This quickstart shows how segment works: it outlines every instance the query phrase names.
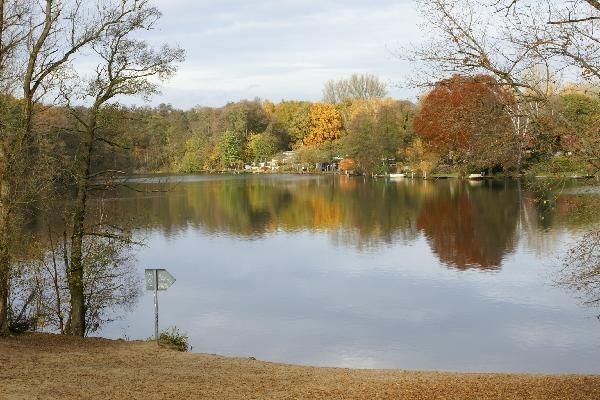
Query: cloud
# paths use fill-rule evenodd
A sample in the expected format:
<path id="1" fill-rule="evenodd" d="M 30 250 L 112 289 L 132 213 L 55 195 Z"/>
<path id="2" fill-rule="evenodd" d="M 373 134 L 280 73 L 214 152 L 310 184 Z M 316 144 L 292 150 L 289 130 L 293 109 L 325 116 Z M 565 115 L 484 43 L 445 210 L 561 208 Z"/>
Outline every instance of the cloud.
<path id="1" fill-rule="evenodd" d="M 390 85 L 390 94 L 396 97 L 414 97 L 415 91 L 395 87 L 407 76 L 410 66 L 405 62 L 401 62 L 393 53 L 401 46 L 419 40 L 418 19 L 414 1 L 400 1 L 376 0 L 366 4 L 361 1 L 261 1 L 257 2 L 225 1 L 159 0 L 156 5 L 164 14 L 158 28 L 145 37 L 154 44 L 165 42 L 179 45 L 187 51 L 187 58 L 176 77 L 163 85 L 163 95 L 155 97 L 154 103 L 167 102 L 184 109 L 198 104 L 219 106 L 238 99 L 259 97 L 273 100 L 290 99 L 319 100 L 324 82 L 330 79 L 337 79 L 364 72 L 376 74 Z"/>

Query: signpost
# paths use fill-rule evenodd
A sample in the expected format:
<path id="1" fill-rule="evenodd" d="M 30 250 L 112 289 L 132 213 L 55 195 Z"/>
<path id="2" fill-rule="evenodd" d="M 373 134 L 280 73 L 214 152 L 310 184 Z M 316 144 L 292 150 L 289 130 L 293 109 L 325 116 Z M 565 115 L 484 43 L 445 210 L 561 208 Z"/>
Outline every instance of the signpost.
<path id="1" fill-rule="evenodd" d="M 158 344 L 159 339 L 158 318 L 158 291 L 165 291 L 177 280 L 165 269 L 145 269 L 146 290 L 154 290 L 154 302 L 155 324 L 155 338 Z"/>

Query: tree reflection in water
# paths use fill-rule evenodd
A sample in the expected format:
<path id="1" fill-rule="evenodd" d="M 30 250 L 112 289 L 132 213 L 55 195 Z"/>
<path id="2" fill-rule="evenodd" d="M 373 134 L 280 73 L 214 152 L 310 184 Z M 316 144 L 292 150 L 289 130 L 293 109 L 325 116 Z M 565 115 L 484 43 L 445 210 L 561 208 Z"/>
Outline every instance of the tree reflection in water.
<path id="1" fill-rule="evenodd" d="M 432 249 L 444 264 L 461 269 L 473 268 L 492 269 L 499 268 L 505 255 L 513 250 L 515 245 L 515 235 L 519 213 L 519 194 L 514 185 L 491 181 L 484 186 L 471 187 L 455 183 L 453 190 L 439 190 L 433 198 L 427 200 L 417 219 L 417 228 L 424 233 Z"/>
<path id="2" fill-rule="evenodd" d="M 586 306 L 595 307 L 600 306 L 600 232 L 598 229 L 586 232 L 568 252 L 564 259 L 564 267 L 560 272 L 557 281 L 558 285 L 565 287 L 579 297 Z"/>
<path id="3" fill-rule="evenodd" d="M 443 264 L 461 270 L 472 268 L 495 270 L 501 267 L 504 258 L 514 250 L 521 236 L 526 233 L 529 246 L 542 246 L 534 240 L 539 231 L 548 231 L 548 224 L 557 224 L 568 229 L 591 223 L 597 216 L 582 221 L 570 216 L 573 200 L 579 208 L 585 197 L 564 195 L 550 207 L 547 203 L 534 201 L 540 193 L 531 192 L 516 181 L 488 181 L 475 185 L 459 180 L 434 181 L 410 180 L 394 181 L 344 177 L 251 176 L 247 177 L 200 177 L 179 184 L 170 192 L 159 194 L 121 193 L 112 197 L 113 206 L 104 208 L 115 214 L 116 219 L 134 219 L 139 226 L 160 230 L 168 236 L 191 228 L 201 230 L 209 234 L 234 236 L 247 240 L 259 239 L 275 232 L 325 232 L 336 245 L 372 250 L 397 243 L 409 244 L 424 236 L 433 252 Z"/>

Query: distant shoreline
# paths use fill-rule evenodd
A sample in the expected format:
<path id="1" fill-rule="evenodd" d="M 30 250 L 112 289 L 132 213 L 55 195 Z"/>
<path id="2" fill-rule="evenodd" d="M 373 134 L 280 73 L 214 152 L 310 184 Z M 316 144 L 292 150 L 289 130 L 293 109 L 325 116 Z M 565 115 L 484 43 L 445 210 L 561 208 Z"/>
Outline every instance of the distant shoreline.
<path id="1" fill-rule="evenodd" d="M 28 334 L 15 337 L 0 338 L 0 399 L 38 398 L 167 399 L 199 398 L 204 399 L 370 399 L 374 398 L 393 399 L 598 399 L 600 394 L 600 375 L 555 375 L 429 372 L 394 370 L 374 370 L 312 367 L 280 364 L 258 361 L 252 358 L 235 358 L 199 353 L 182 353 L 157 346 L 154 342 L 111 340 L 99 338 L 78 338 L 48 334 Z"/>
<path id="2" fill-rule="evenodd" d="M 346 174 L 342 172 L 328 172 L 308 171 L 304 172 L 290 171 L 242 171 L 229 170 L 225 171 L 201 171 L 188 173 L 160 171 L 156 172 L 142 172 L 138 171 L 131 174 L 130 177 L 157 176 L 194 176 L 198 175 L 217 176 L 246 175 L 250 176 L 255 175 L 290 175 L 339 176 L 362 177 L 378 179 L 389 179 L 389 176 L 375 175 L 377 176 L 353 174 Z M 504 179 L 579 179 L 583 180 L 588 179 L 599 179 L 600 175 L 565 174 L 561 175 L 548 173 L 544 174 L 500 175 L 489 175 L 481 177 L 484 179 L 493 179 L 497 180 Z M 400 179 L 394 179 L 400 181 L 404 179 L 408 180 L 413 179 L 425 180 L 448 179 L 457 179 L 470 180 L 467 176 L 460 176 L 456 173 L 451 173 L 447 174 L 441 173 L 434 173 L 426 177 L 417 174 L 413 177 L 408 175 Z"/>

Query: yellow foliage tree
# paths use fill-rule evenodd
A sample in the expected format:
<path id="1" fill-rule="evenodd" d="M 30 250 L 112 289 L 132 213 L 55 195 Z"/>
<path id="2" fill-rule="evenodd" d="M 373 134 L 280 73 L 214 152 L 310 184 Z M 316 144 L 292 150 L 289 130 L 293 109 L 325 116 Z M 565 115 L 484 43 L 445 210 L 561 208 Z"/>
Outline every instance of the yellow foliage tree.
<path id="1" fill-rule="evenodd" d="M 406 151 L 406 155 L 411 165 L 412 169 L 418 171 L 425 177 L 436 167 L 439 162 L 439 157 L 435 152 L 426 151 L 424 144 L 420 138 L 416 138 L 410 147 Z"/>
<path id="2" fill-rule="evenodd" d="M 309 134 L 303 138 L 304 145 L 320 144 L 328 141 L 332 141 L 339 138 L 342 125 L 342 119 L 340 114 L 334 105 L 331 104 L 315 103 L 311 105 L 309 115 Z"/>
<path id="3" fill-rule="evenodd" d="M 267 116 L 271 119 L 273 115 L 275 110 L 275 104 L 270 101 L 266 99 L 262 102 L 262 108 Z"/>
<path id="4" fill-rule="evenodd" d="M 350 102 L 346 102 L 340 105 L 341 113 L 344 118 L 344 121 L 350 121 L 358 116 L 358 115 L 363 114 L 377 115 L 380 109 L 384 106 L 390 106 L 398 101 L 391 98 L 372 98 L 370 99 L 362 99 L 354 100 Z"/>

